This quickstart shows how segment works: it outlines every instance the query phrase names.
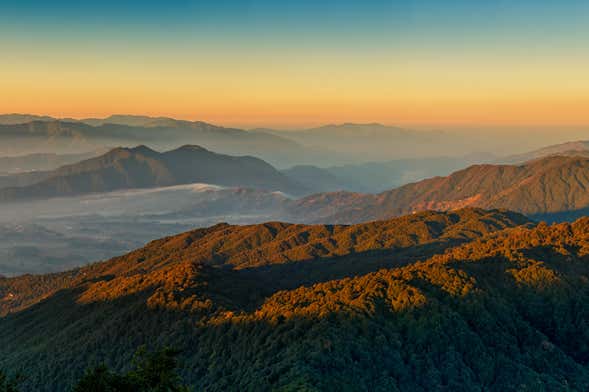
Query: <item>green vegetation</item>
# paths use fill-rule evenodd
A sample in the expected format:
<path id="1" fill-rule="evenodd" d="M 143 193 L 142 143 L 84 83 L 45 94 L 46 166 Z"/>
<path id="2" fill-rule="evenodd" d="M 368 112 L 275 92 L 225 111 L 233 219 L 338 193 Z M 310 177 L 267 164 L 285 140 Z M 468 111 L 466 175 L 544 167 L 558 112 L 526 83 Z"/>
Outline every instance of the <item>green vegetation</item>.
<path id="1" fill-rule="evenodd" d="M 278 391 L 310 390 L 381 391 L 581 391 L 589 389 L 589 217 L 568 224 L 532 226 L 511 213 L 497 211 L 463 210 L 452 213 L 424 213 L 389 221 L 352 226 L 306 226 L 275 223 L 245 227 L 220 225 L 152 242 L 144 248 L 112 260 L 60 275 L 0 280 L 0 299 L 10 290 L 12 301 L 1 300 L 5 317 L 0 320 L 0 368 L 27 374 L 23 390 L 68 391 L 79 381 L 115 382 L 152 367 L 131 366 L 133 348 L 143 344 L 181 348 L 179 375 L 196 390 L 219 391 L 235 390 Z M 174 375 L 175 362 L 163 367 Z M 84 370 L 100 362 L 106 366 Z M 36 281 L 44 283 L 31 293 Z"/>
<path id="2" fill-rule="evenodd" d="M 5 373 L 0 370 L 0 392 L 18 392 L 18 384 L 20 383 L 21 379 L 20 377 L 9 378 Z"/>
<path id="3" fill-rule="evenodd" d="M 168 347 L 155 351 L 149 351 L 143 346 L 136 352 L 132 362 L 132 369 L 122 374 L 113 371 L 103 364 L 87 369 L 81 378 L 73 388 L 73 392 L 187 392 L 191 389 L 182 384 L 181 379 L 177 372 L 178 365 L 177 356 L 179 352 Z M 0 392 L 19 392 L 18 384 L 22 383 L 22 378 L 18 377 L 10 379 L 0 370 Z"/>
<path id="4" fill-rule="evenodd" d="M 133 369 L 123 374 L 119 374 L 112 371 L 105 365 L 100 365 L 86 371 L 72 391 L 77 392 L 189 392 L 188 387 L 182 385 L 180 377 L 176 372 L 178 365 L 176 357 L 178 352 L 172 349 L 168 348 L 153 352 L 148 351 L 143 347 L 136 352 L 133 362 Z"/>

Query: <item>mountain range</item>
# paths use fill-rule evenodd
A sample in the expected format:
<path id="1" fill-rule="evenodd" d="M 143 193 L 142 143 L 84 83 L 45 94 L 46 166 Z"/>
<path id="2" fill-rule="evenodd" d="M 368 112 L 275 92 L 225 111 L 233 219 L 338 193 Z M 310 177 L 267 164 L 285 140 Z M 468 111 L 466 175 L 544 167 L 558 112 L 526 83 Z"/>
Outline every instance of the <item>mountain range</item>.
<path id="1" fill-rule="evenodd" d="M 72 119 L 22 114 L 0 114 L 0 155 L 39 153 L 61 153 L 88 152 L 100 148 L 115 146 L 132 146 L 144 144 L 158 150 L 169 150 L 183 144 L 197 144 L 217 152 L 233 155 L 254 155 L 266 160 L 281 169 L 296 165 L 337 166 L 381 161 L 414 160 L 444 156 L 459 159 L 467 153 L 472 157 L 477 156 L 471 163 L 489 161 L 489 153 L 496 154 L 514 150 L 514 145 L 509 143 L 507 137 L 497 137 L 494 132 L 487 130 L 460 131 L 422 130 L 405 128 L 374 123 L 354 123 L 332 124 L 313 128 L 294 130 L 255 129 L 249 130 L 216 126 L 205 122 L 180 120 L 167 117 L 154 117 L 135 115 L 113 115 L 103 118 Z M 523 156 L 507 156 L 501 163 L 521 163 L 531 158 Z M 535 147 L 539 142 L 519 137 L 517 145 Z M 566 147 L 574 150 L 580 147 L 573 145 Z M 488 152 L 481 152 L 481 146 L 485 146 Z"/>
<path id="2" fill-rule="evenodd" d="M 335 169 L 310 166 L 298 166 L 280 171 L 260 159 L 249 157 L 235 157 L 214 153 L 197 146 L 185 146 L 162 154 L 141 145 L 135 148 L 117 148 L 101 156 L 50 171 L 24 173 L 0 178 L 0 201 L 19 201 L 106 192 L 123 189 L 164 187 L 192 183 L 205 183 L 224 186 L 283 192 L 291 196 L 312 195 L 296 199 L 283 198 L 280 206 L 272 202 L 275 211 L 267 215 L 299 222 L 336 223 L 357 223 L 370 220 L 383 219 L 424 210 L 451 210 L 468 206 L 487 208 L 505 208 L 539 218 L 551 220 L 573 219 L 589 208 L 589 197 L 585 191 L 589 185 L 589 157 L 551 155 L 515 165 L 493 164 L 473 165 L 444 177 L 434 177 L 405 185 L 376 194 L 351 192 L 344 190 L 358 186 Z M 237 205 L 249 205 L 248 200 Z"/>
<path id="3" fill-rule="evenodd" d="M 157 240 L 126 255 L 63 273 L 0 279 L 0 367 L 9 371 L 26 370 L 26 388 L 42 391 L 66 391 L 87 366 L 104 362 L 120 370 L 130 359 L 130 348 L 144 343 L 177 346 L 188 366 L 182 369 L 184 378 L 199 389 L 303 389 L 323 385 L 338 389 L 353 385 L 423 389 L 441 382 L 503 387 L 529 381 L 535 371 L 557 386 L 563 373 L 572 385 L 586 385 L 577 357 L 583 350 L 552 335 L 542 337 L 547 329 L 528 318 L 518 307 L 517 286 L 509 280 L 512 275 L 534 290 L 534 270 L 549 276 L 548 266 L 511 265 L 499 258 L 495 267 L 484 258 L 505 238 L 525 238 L 536 235 L 532 223 L 523 216 L 509 212 L 466 209 L 448 213 L 428 212 L 390 220 L 350 226 L 328 225 L 297 225 L 275 222 L 247 226 L 217 225 Z M 507 345 L 526 335 L 530 346 L 548 340 L 559 356 L 549 368 L 519 354 L 520 347 Z M 471 262 L 463 261 L 471 241 L 483 241 L 478 254 L 470 254 Z M 428 368 L 440 370 L 440 376 L 423 377 L 422 361 L 428 361 Z M 467 368 L 474 376 L 442 372 L 445 367 Z M 482 317 L 476 325 L 491 324 L 473 335 L 475 315 Z M 483 363 L 491 364 L 492 374 L 484 374 Z M 466 347 L 478 351 L 465 360 Z M 440 356 L 453 343 L 455 352 Z M 455 248 L 451 256 L 439 256 Z M 510 376 L 513 367 L 522 370 Z M 541 296 L 532 290 L 528 296 Z"/>
<path id="4" fill-rule="evenodd" d="M 184 144 L 197 144 L 218 152 L 235 155 L 255 155 L 279 164 L 286 165 L 297 162 L 298 158 L 308 152 L 294 141 L 269 134 L 216 126 L 202 122 L 192 122 L 169 119 L 122 116 L 114 116 L 101 121 L 60 120 L 35 120 L 23 123 L 8 124 L 7 117 L 0 116 L 0 154 L 9 155 L 52 152 L 57 153 L 87 152 L 110 146 L 131 146 L 147 144 L 154 148 L 165 150 Z M 12 121 L 29 119 L 25 115 L 16 118 L 9 116 Z"/>
<path id="5" fill-rule="evenodd" d="M 87 366 L 105 364 L 116 370 L 127 369 L 136 346 L 162 347 L 171 346 L 181 351 L 181 377 L 198 390 L 359 390 L 426 391 L 463 390 L 519 391 L 531 388 L 542 390 L 587 390 L 589 385 L 587 329 L 589 222 L 587 218 L 551 226 L 533 223 L 520 214 L 497 210 L 463 209 L 450 212 L 425 212 L 388 220 L 354 225 L 297 225 L 275 222 L 244 226 L 221 224 L 160 239 L 123 256 L 63 273 L 0 278 L 0 367 L 12 374 L 23 372 L 25 390 L 68 391 Z"/>
<path id="6" fill-rule="evenodd" d="M 201 183 L 209 183 L 224 186 L 238 186 L 296 193 L 302 192 L 304 188 L 291 180 L 266 162 L 254 157 L 237 157 L 213 153 L 201 147 L 187 145 L 174 150 L 160 153 L 145 146 L 130 148 L 116 148 L 103 155 L 43 173 L 21 174 L 16 177 L 35 178 L 35 182 L 27 185 L 0 189 L 0 201 L 19 201 L 105 192 L 122 189 L 163 187 L 182 184 Z"/>
<path id="7" fill-rule="evenodd" d="M 464 168 L 473 164 L 494 162 L 496 159 L 495 155 L 478 153 L 454 157 L 441 157 L 398 159 L 392 160 L 341 165 L 327 167 L 326 170 L 347 186 L 341 189 L 359 192 L 377 193 L 407 184 L 436 176 L 445 176 L 457 170 Z"/>
<path id="8" fill-rule="evenodd" d="M 570 221 L 589 212 L 589 154 L 586 142 L 572 142 L 504 159 L 515 163 L 475 164 L 449 174 L 409 183 L 377 194 L 334 190 L 366 185 L 352 180 L 373 175 L 373 184 L 421 177 L 435 169 L 443 173 L 468 158 L 450 158 L 412 159 L 330 167 L 302 165 L 278 169 L 258 157 L 224 155 L 193 144 L 160 153 L 146 146 L 113 148 L 104 154 L 61 166 L 0 177 L 0 199 L 7 222 L 0 227 L 6 240 L 0 248 L 0 273 L 10 275 L 36 269 L 56 273 L 0 277 L 0 390 L 3 372 L 24 375 L 23 390 L 66 391 L 91 367 L 103 366 L 126 372 L 138 347 L 172 347 L 180 351 L 182 378 L 197 390 L 324 390 L 449 391 L 589 390 L 588 304 L 589 218 L 550 226 L 533 220 Z M 93 144 L 95 140 L 146 138 L 164 144 L 189 129 L 205 130 L 209 125 L 162 118 L 127 116 L 71 121 L 20 117 L 12 120 L 32 120 L 14 131 L 39 142 Z M 333 138 L 337 125 L 292 143 L 321 151 L 321 133 Z M 88 258 L 105 258 L 131 250 L 147 239 L 196 227 L 200 228 L 154 240 L 127 254 L 86 265 Z M 32 156 L 22 160 L 51 166 L 57 157 Z M 343 145 L 355 139 L 353 124 L 344 125 Z M 11 221 L 29 209 L 35 225 Z M 224 215 L 232 222 L 262 222 L 244 225 L 218 223 Z M 19 158 L 9 158 L 5 167 L 16 167 Z M 398 129 L 399 137 L 414 137 Z"/>
<path id="9" fill-rule="evenodd" d="M 159 150 L 171 149 L 180 144 L 197 144 L 212 150 L 233 155 L 255 155 L 281 168 L 301 164 L 329 165 L 359 162 L 366 159 L 357 152 L 371 150 L 371 159 L 389 160 L 395 157 L 422 156 L 438 155 L 443 140 L 445 145 L 452 145 L 449 136 L 442 133 L 417 131 L 375 124 L 352 124 L 330 125 L 317 128 L 289 132 L 266 129 L 245 130 L 217 126 L 200 121 L 189 121 L 170 118 L 129 115 L 112 115 L 105 118 L 65 119 L 23 114 L 0 115 L 0 142 L 11 148 L 0 149 L 0 154 L 59 153 L 84 152 L 107 146 L 130 146 L 144 144 Z"/>
<path id="10" fill-rule="evenodd" d="M 451 154 L 456 154 L 459 150 L 458 148 L 452 149 L 453 143 L 460 141 L 456 136 L 440 131 L 421 131 L 374 123 L 365 124 L 351 123 L 331 124 L 315 128 L 286 131 L 280 131 L 268 129 L 254 130 L 266 133 L 288 138 L 305 147 L 340 156 L 343 163 L 348 163 L 405 158 L 439 156 L 441 151 L 447 151 Z M 370 151 L 368 160 L 366 153 Z"/>

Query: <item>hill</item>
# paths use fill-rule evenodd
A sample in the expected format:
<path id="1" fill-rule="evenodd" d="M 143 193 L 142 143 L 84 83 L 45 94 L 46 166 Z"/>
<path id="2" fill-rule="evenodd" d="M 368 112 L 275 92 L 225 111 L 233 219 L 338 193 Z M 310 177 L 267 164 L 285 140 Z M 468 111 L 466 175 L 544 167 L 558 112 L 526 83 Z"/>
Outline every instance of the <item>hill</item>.
<path id="1" fill-rule="evenodd" d="M 350 226 L 312 226 L 278 223 L 244 226 L 218 225 L 158 240 L 124 256 L 65 273 L 0 279 L 0 368 L 25 372 L 29 389 L 62 391 L 90 364 L 104 361 L 117 368 L 123 367 L 138 344 L 173 345 L 184 351 L 184 377 L 201 390 L 245 390 L 350 388 L 355 389 L 427 389 L 427 385 L 467 382 L 478 386 L 528 382 L 548 382 L 558 386 L 564 376 L 573 385 L 586 385 L 583 370 L 569 349 L 555 340 L 548 340 L 553 354 L 535 348 L 534 354 L 557 356 L 551 368 L 517 353 L 529 346 L 542 347 L 543 331 L 526 320 L 515 305 L 521 299 L 501 268 L 524 269 L 525 265 L 493 265 L 479 260 L 456 265 L 446 259 L 416 262 L 472 241 L 481 241 L 482 254 L 501 238 L 520 238 L 533 229 L 508 229 L 530 221 L 510 212 L 469 209 L 448 213 L 428 212 L 391 220 Z M 481 325 L 480 336 L 473 332 L 473 321 Z M 525 336 L 527 340 L 516 346 L 512 342 Z"/>
<path id="2" fill-rule="evenodd" d="M 233 186 L 243 186 L 288 192 L 299 192 L 303 189 L 267 163 L 254 157 L 237 157 L 213 153 L 201 147 L 187 145 L 171 151 L 159 153 L 144 146 L 132 148 L 116 148 L 101 156 L 70 165 L 45 173 L 43 180 L 27 186 L 0 189 L 0 201 L 18 201 L 113 191 L 119 189 L 161 187 L 182 184 L 199 183 Z"/>
<path id="3" fill-rule="evenodd" d="M 505 208 L 532 216 L 555 220 L 583 215 L 589 205 L 589 195 L 586 191 L 589 186 L 589 159 L 580 157 L 563 157 L 557 156 L 532 161 L 522 165 L 475 165 L 453 173 L 446 177 L 436 177 L 399 187 L 376 195 L 345 192 L 312 195 L 294 202 L 289 206 L 292 217 L 305 217 L 320 222 L 348 223 L 387 218 L 429 209 L 440 210 L 451 210 L 467 206 L 486 208 Z"/>

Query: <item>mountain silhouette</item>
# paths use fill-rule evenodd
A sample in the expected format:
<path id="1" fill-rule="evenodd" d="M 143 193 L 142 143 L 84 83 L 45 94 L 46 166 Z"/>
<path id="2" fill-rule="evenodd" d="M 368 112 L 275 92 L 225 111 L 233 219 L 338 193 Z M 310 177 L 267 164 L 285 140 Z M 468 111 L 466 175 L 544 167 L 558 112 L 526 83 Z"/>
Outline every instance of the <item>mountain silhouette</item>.
<path id="1" fill-rule="evenodd" d="M 289 179 L 263 160 L 248 156 L 236 157 L 214 153 L 198 146 L 187 145 L 171 151 L 160 153 L 145 146 L 140 146 L 133 148 L 116 148 L 101 156 L 43 173 L 44 179 L 31 185 L 0 189 L 0 201 L 18 201 L 105 192 L 122 189 L 160 187 L 193 183 L 207 183 L 224 186 L 248 187 L 295 193 L 301 192 L 304 188 Z"/>
<path id="2" fill-rule="evenodd" d="M 88 152 L 110 146 L 133 146 L 145 144 L 161 150 L 168 150 L 184 144 L 197 144 L 217 152 L 233 155 L 253 155 L 280 164 L 297 163 L 298 158 L 309 152 L 294 141 L 272 134 L 223 127 L 197 121 L 187 121 L 164 118 L 155 118 L 140 116 L 117 115 L 102 119 L 77 120 L 73 119 L 56 119 L 26 115 L 14 116 L 0 115 L 0 154 L 8 155 L 52 152 L 61 154 L 77 152 Z M 15 123 L 11 121 L 25 121 Z"/>

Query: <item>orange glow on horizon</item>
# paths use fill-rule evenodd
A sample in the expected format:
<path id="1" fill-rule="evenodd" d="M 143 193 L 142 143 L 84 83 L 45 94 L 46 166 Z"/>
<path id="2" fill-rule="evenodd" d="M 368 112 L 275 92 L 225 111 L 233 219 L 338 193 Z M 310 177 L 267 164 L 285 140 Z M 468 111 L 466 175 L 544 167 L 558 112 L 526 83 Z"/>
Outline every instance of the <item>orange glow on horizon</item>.
<path id="1" fill-rule="evenodd" d="M 417 126 L 589 126 L 589 119 L 586 113 L 589 106 L 589 100 L 569 102 L 563 100 L 558 102 L 513 102 L 447 103 L 393 104 L 389 106 L 385 103 L 368 105 L 358 104 L 326 104 L 310 107 L 303 104 L 295 105 L 243 105 L 232 107 L 215 107 L 211 105 L 195 105 L 193 110 L 185 102 L 176 104 L 169 102 L 144 102 L 140 105 L 130 105 L 87 101 L 82 104 L 51 102 L 6 105 L 2 103 L 2 113 L 22 113 L 47 115 L 58 118 L 103 118 L 113 114 L 125 114 L 169 117 L 182 120 L 203 121 L 223 126 L 249 128 L 259 127 L 292 128 L 311 127 L 336 123 L 380 123 L 388 125 Z"/>
<path id="2" fill-rule="evenodd" d="M 436 61 L 429 59 L 404 63 L 383 60 L 376 65 L 353 59 L 335 68 L 332 59 L 317 59 L 313 64 L 291 63 L 289 58 L 260 70 L 258 62 L 244 63 L 238 69 L 212 62 L 170 64 L 154 63 L 138 66 L 135 61 L 101 64 L 98 58 L 80 58 L 71 64 L 61 61 L 46 64 L 42 67 L 37 64 L 24 65 L 7 62 L 0 65 L 0 112 L 45 114 L 57 117 L 103 117 L 113 114 L 137 114 L 205 121 L 226 126 L 295 128 L 345 122 L 376 122 L 393 125 L 429 124 L 434 125 L 543 125 L 575 126 L 589 124 L 589 80 L 582 62 L 565 70 L 565 64 L 544 64 L 533 67 L 529 64 L 501 64 L 482 61 L 463 64 L 456 60 Z"/>

